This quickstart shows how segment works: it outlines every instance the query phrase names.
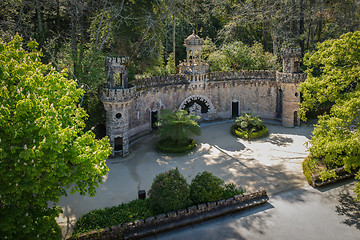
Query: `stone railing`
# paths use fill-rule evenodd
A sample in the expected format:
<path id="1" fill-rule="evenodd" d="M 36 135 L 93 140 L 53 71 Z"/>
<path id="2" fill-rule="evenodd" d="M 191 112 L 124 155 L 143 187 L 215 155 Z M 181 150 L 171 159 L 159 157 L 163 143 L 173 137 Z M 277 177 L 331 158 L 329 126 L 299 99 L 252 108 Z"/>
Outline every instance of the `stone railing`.
<path id="1" fill-rule="evenodd" d="M 127 88 L 107 88 L 103 89 L 101 97 L 101 100 L 106 102 L 107 101 L 128 101 L 132 99 L 136 96 L 136 88 L 134 85 L 133 87 Z"/>
<path id="2" fill-rule="evenodd" d="M 266 203 L 269 199 L 267 195 L 267 191 L 264 189 L 261 190 L 236 196 L 226 199 L 220 200 L 216 202 L 211 202 L 189 207 L 188 208 L 151 217 L 144 219 L 137 220 L 112 227 L 89 232 L 70 238 L 72 240 L 78 239 L 79 240 L 112 239 L 136 239 L 162 232 L 167 231 L 200 222 L 220 216 L 256 206 Z"/>
<path id="3" fill-rule="evenodd" d="M 305 73 L 289 73 L 277 72 L 276 75 L 276 79 L 278 82 L 289 83 L 300 83 L 306 80 L 307 74 Z"/>
<path id="4" fill-rule="evenodd" d="M 225 72 L 227 71 L 219 72 L 213 72 L 209 73 L 209 79 L 210 81 L 229 80 L 249 80 L 253 79 L 270 80 L 274 80 L 276 79 L 276 75 L 274 71 L 263 70 L 259 70 L 253 71 L 249 70 L 251 71 L 231 71 Z"/>
<path id="5" fill-rule="evenodd" d="M 136 79 L 130 82 L 135 85 L 137 89 L 139 89 L 155 87 L 170 85 L 174 85 L 187 83 L 185 76 L 177 75 L 171 75 L 167 76 L 157 76 L 148 78 Z"/>
<path id="6" fill-rule="evenodd" d="M 209 65 L 206 63 L 202 62 L 199 64 L 189 64 L 186 62 L 179 64 L 179 72 L 180 74 L 189 75 L 203 75 L 208 73 L 209 71 Z"/>

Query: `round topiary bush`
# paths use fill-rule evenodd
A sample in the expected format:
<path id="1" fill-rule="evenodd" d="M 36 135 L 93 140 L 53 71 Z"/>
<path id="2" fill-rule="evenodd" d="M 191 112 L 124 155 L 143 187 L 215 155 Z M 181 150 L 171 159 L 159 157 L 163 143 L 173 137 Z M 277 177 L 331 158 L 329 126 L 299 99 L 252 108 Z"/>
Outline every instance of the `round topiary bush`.
<path id="1" fill-rule="evenodd" d="M 236 118 L 235 120 L 236 124 L 231 127 L 231 131 L 235 136 L 246 139 L 254 139 L 259 138 L 267 134 L 268 130 L 266 126 L 264 125 L 263 124 L 261 119 L 249 113 L 244 113 L 243 115 Z"/>
<path id="2" fill-rule="evenodd" d="M 148 193 L 149 193 L 149 205 L 152 211 L 156 214 L 164 213 L 181 209 L 191 205 L 189 185 L 183 175 L 180 174 L 178 168 L 162 173 L 158 174 L 155 178 Z"/>
<path id="3" fill-rule="evenodd" d="M 197 175 L 193 180 L 190 186 L 190 199 L 196 204 L 215 201 L 220 199 L 223 197 L 224 187 L 223 189 L 224 181 L 210 173 L 206 171 L 203 172 L 198 174 Z"/>
<path id="4" fill-rule="evenodd" d="M 162 152 L 165 153 L 182 153 L 187 152 L 195 148 L 196 146 L 195 140 L 191 139 L 187 140 L 189 141 L 185 143 L 187 144 L 182 145 L 178 145 L 174 144 L 173 143 L 171 140 L 167 139 L 162 139 L 157 142 L 157 149 Z"/>
<path id="5" fill-rule="evenodd" d="M 246 130 L 241 129 L 237 124 L 233 124 L 231 128 L 231 133 L 236 136 L 243 139 L 255 139 L 260 138 L 267 135 L 268 134 L 268 130 L 266 126 L 263 126 L 260 130 L 256 130 L 251 132 L 249 132 Z"/>

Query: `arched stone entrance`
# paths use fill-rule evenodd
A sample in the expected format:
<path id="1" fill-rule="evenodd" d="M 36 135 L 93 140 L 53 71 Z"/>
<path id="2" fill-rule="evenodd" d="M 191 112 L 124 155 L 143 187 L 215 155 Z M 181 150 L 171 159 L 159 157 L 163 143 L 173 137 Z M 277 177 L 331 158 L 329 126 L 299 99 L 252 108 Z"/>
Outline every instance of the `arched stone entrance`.
<path id="1" fill-rule="evenodd" d="M 188 97 L 180 104 L 179 110 L 186 110 L 189 112 L 193 113 L 193 114 L 201 116 L 203 120 L 206 120 L 212 117 L 212 115 L 216 112 L 214 107 L 210 100 L 205 96 L 201 95 L 192 95 Z"/>

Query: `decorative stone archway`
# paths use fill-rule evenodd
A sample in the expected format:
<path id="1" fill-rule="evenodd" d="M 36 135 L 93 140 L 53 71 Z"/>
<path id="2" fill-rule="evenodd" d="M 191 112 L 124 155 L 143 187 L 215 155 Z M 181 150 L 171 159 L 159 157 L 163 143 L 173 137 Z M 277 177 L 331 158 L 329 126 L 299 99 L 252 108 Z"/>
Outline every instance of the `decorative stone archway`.
<path id="1" fill-rule="evenodd" d="M 216 113 L 215 109 L 209 98 L 205 96 L 201 95 L 192 95 L 183 100 L 180 105 L 179 110 L 186 110 L 193 113 L 193 114 L 201 116 L 203 119 L 210 118 L 215 113 Z"/>

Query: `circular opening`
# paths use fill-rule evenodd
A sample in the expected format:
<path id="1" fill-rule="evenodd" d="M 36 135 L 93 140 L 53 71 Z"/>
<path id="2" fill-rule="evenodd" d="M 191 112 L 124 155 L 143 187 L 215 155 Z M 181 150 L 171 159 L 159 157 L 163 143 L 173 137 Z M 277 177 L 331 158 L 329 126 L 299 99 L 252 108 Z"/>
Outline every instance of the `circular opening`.
<path id="1" fill-rule="evenodd" d="M 118 113 L 114 116 L 118 119 L 120 119 L 122 116 L 122 114 L 120 113 Z"/>
<path id="2" fill-rule="evenodd" d="M 296 97 L 298 97 L 298 93 L 296 91 L 295 96 Z"/>

